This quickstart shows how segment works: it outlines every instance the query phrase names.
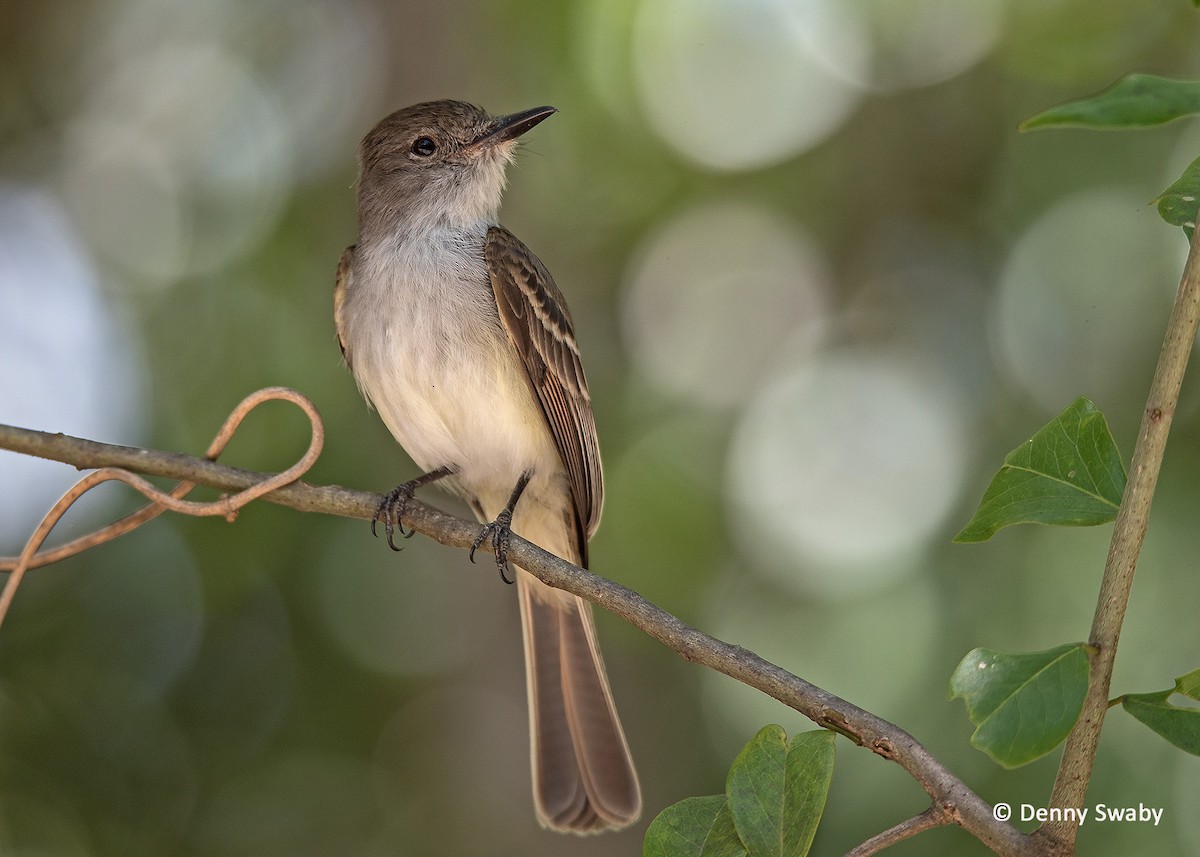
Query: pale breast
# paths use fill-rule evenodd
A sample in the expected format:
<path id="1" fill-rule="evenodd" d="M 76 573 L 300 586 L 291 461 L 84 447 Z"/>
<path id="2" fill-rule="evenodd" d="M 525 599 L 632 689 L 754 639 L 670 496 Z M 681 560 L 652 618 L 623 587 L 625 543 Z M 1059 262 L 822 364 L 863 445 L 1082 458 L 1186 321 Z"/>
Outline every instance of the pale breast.
<path id="1" fill-rule="evenodd" d="M 522 472 L 533 469 L 536 482 L 560 481 L 561 462 L 524 370 L 499 321 L 481 249 L 458 246 L 434 254 L 404 247 L 404 252 L 363 252 L 360 244 L 352 286 L 345 297 L 344 332 L 356 380 L 393 435 L 423 471 L 449 465 L 457 469 L 457 484 L 449 486 L 489 507 L 503 501 Z"/>

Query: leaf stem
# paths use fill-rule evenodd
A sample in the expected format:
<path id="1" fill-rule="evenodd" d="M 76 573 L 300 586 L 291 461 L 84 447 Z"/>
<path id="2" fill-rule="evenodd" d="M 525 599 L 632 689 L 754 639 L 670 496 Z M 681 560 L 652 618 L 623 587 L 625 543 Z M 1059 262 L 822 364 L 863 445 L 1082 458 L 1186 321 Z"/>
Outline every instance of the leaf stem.
<path id="1" fill-rule="evenodd" d="M 1149 514 L 1168 436 L 1188 360 L 1200 325 L 1200 230 L 1195 231 L 1167 328 L 1130 465 L 1129 477 L 1115 522 L 1089 641 L 1097 650 L 1091 661 L 1089 689 L 1079 720 L 1067 740 L 1048 806 L 1077 808 L 1083 806 L 1093 770 L 1101 728 L 1107 710 L 1112 672 L 1135 569 L 1148 526 Z M 1079 827 L 1072 821 L 1047 822 L 1035 835 L 1048 841 L 1055 852 L 1072 854 Z"/>

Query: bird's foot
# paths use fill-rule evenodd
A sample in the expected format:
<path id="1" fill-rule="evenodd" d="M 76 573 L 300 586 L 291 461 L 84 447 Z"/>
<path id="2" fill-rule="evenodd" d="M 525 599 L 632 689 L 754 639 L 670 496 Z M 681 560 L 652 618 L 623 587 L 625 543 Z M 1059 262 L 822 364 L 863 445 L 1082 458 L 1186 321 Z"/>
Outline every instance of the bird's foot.
<path id="1" fill-rule="evenodd" d="M 470 558 L 473 563 L 476 550 L 489 538 L 501 579 L 508 584 L 512 584 L 516 578 L 509 578 L 508 552 L 512 519 L 515 508 L 532 475 L 530 471 L 521 475 L 505 507 L 494 521 L 483 527 L 471 547 Z"/>
<path id="2" fill-rule="evenodd" d="M 476 550 L 486 541 L 490 539 L 492 549 L 501 579 L 508 584 L 512 584 L 516 578 L 509 578 L 508 552 L 511 530 L 512 510 L 507 508 L 499 514 L 495 521 L 485 525 L 481 530 L 471 547 L 470 558 L 473 563 Z"/>
<path id="3" fill-rule="evenodd" d="M 397 486 L 387 493 L 379 504 L 371 521 L 371 533 L 377 536 L 376 525 L 382 522 L 389 547 L 396 552 L 402 549 L 394 542 L 394 534 L 398 531 L 404 538 L 410 538 L 414 532 L 411 528 L 406 532 L 402 522 L 407 503 L 412 499 L 417 488 L 435 481 L 449 475 L 454 471 L 448 467 L 442 467 Z"/>
<path id="4" fill-rule="evenodd" d="M 413 530 L 406 531 L 402 523 L 404 511 L 408 502 L 413 496 L 415 487 L 411 481 L 397 486 L 387 493 L 377 508 L 371 522 L 372 535 L 377 535 L 376 524 L 382 522 L 389 547 L 396 551 L 401 550 L 394 540 L 394 535 L 397 531 L 406 538 L 413 536 Z"/>

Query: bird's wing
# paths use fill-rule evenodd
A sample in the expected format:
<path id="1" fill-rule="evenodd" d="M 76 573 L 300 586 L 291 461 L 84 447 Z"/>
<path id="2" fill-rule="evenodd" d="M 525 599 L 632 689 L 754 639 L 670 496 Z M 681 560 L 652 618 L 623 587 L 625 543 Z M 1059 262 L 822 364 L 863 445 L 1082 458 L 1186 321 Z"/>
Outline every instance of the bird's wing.
<path id="1" fill-rule="evenodd" d="M 347 342 L 345 334 L 343 310 L 346 293 L 353 275 L 352 264 L 356 245 L 351 245 L 345 249 L 341 256 L 337 267 L 334 294 L 334 317 L 336 334 L 342 354 L 348 366 L 350 366 L 350 355 L 347 349 Z"/>
<path id="2" fill-rule="evenodd" d="M 567 471 L 580 525 L 585 565 L 586 542 L 598 527 L 603 501 L 603 482 L 598 439 L 586 382 L 568 308 L 563 297 L 546 268 L 524 244 L 502 227 L 492 226 L 488 232 L 485 252 L 492 286 L 501 320 L 526 370 Z"/>

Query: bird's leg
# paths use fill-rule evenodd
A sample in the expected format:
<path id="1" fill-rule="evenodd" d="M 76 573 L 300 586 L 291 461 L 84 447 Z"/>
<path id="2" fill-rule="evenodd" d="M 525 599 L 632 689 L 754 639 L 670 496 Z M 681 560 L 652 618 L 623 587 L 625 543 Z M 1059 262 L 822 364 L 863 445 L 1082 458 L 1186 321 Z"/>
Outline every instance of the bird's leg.
<path id="1" fill-rule="evenodd" d="M 455 470 L 448 466 L 444 466 L 397 486 L 386 494 L 378 506 L 371 522 L 371 533 L 376 536 L 376 524 L 382 521 L 389 546 L 396 551 L 401 549 L 394 543 L 394 533 L 397 529 L 403 537 L 412 537 L 413 530 L 406 532 L 403 527 L 402 520 L 406 505 L 413 496 L 415 489 L 436 481 L 452 474 Z"/>
<path id="2" fill-rule="evenodd" d="M 519 478 L 507 504 L 494 521 L 484 526 L 472 545 L 470 558 L 473 563 L 475 551 L 484 541 L 490 537 L 494 555 L 501 578 L 505 583 L 512 584 L 516 578 L 510 579 L 506 573 L 508 569 L 508 561 L 507 557 L 512 519 L 515 508 L 532 475 L 530 471 L 526 471 Z"/>

